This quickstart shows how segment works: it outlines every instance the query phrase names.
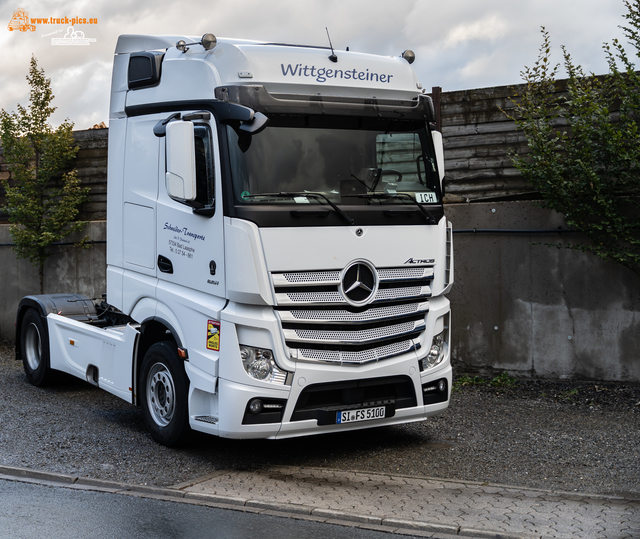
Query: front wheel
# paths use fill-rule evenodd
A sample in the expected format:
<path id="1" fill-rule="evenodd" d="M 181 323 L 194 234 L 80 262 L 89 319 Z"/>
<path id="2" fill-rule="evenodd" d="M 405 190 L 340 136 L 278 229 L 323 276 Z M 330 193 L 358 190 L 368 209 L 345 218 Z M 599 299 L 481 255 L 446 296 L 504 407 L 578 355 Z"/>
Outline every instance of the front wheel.
<path id="1" fill-rule="evenodd" d="M 141 401 L 145 423 L 152 436 L 160 443 L 167 446 L 174 446 L 185 440 L 190 432 L 187 401 L 189 384 L 182 362 L 178 355 L 175 345 L 168 342 L 160 342 L 151 346 L 145 355 L 141 368 L 141 376 L 140 385 L 143 393 Z"/>
<path id="2" fill-rule="evenodd" d="M 39 312 L 30 307 L 25 313 L 22 322 L 20 335 L 20 339 L 24 371 L 29 382 L 35 386 L 42 386 L 51 381 L 50 357 L 49 352 L 48 332 L 42 317 Z"/>

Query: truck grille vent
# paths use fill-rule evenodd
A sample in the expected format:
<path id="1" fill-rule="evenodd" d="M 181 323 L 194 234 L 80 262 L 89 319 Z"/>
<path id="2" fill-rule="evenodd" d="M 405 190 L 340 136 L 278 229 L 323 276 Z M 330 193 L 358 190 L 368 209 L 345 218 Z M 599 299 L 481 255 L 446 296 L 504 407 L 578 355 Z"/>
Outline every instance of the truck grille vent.
<path id="1" fill-rule="evenodd" d="M 328 362 L 335 363 L 341 363 L 360 364 L 384 359 L 415 350 L 419 348 L 419 344 L 415 344 L 410 340 L 389 345 L 366 350 L 350 352 L 346 351 L 303 349 L 296 350 L 299 360 Z"/>
<path id="2" fill-rule="evenodd" d="M 378 287 L 370 303 L 362 307 L 352 307 L 341 290 L 342 270 L 272 273 L 276 301 L 276 309 L 281 321 L 286 343 L 293 359 L 300 361 L 313 361 L 358 364 L 381 360 L 418 349 L 421 334 L 425 331 L 425 318 L 428 312 L 434 271 L 432 266 L 375 269 Z"/>
<path id="3" fill-rule="evenodd" d="M 388 338 L 424 330 L 424 321 L 413 321 L 400 324 L 393 325 L 363 330 L 344 330 L 340 331 L 332 330 L 297 329 L 291 330 L 285 329 L 285 335 L 289 342 L 297 341 L 302 343 L 307 342 L 321 342 L 325 341 L 347 343 L 356 343 L 380 341 Z"/>
<path id="4" fill-rule="evenodd" d="M 375 308 L 371 308 L 364 312 L 356 313 L 341 309 L 331 310 L 294 310 L 288 311 L 292 319 L 303 321 L 334 322 L 356 322 L 380 320 L 384 320 L 401 316 L 414 314 L 418 313 L 421 304 L 417 303 L 407 304 Z M 285 311 L 281 311 L 280 313 L 283 320 Z"/>
<path id="5" fill-rule="evenodd" d="M 289 283 L 330 282 L 338 282 L 340 275 L 340 271 L 326 271 L 324 272 L 309 272 L 287 273 L 282 274 L 282 277 Z"/>

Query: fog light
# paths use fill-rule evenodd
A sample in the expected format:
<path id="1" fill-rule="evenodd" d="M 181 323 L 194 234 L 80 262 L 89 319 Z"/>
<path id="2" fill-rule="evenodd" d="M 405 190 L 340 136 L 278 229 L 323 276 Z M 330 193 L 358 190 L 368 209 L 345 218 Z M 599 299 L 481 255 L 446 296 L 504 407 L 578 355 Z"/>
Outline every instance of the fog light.
<path id="1" fill-rule="evenodd" d="M 259 399 L 254 399 L 249 402 L 248 408 L 249 410 L 252 414 L 257 414 L 261 413 L 264 407 L 263 402 Z"/>
<path id="2" fill-rule="evenodd" d="M 447 379 L 441 377 L 441 379 L 424 384 L 422 388 L 423 403 L 425 406 L 447 402 L 449 396 Z"/>
<path id="3" fill-rule="evenodd" d="M 248 375 L 257 380 L 271 382 L 280 384 L 284 384 L 286 380 L 286 372 L 279 369 L 274 360 L 272 351 L 268 349 L 264 349 L 242 345 L 240 345 L 240 356 L 245 370 Z"/>

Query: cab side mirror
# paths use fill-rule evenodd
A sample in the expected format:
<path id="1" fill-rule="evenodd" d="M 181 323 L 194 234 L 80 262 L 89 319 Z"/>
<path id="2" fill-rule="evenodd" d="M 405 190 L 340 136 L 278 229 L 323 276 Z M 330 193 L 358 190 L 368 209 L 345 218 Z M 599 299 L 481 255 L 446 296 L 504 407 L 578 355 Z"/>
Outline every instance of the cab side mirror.
<path id="1" fill-rule="evenodd" d="M 195 148 L 194 137 L 194 124 L 189 121 L 172 121 L 166 125 L 166 186 L 168 197 L 181 202 L 193 202 L 196 198 L 197 191 L 196 180 Z"/>

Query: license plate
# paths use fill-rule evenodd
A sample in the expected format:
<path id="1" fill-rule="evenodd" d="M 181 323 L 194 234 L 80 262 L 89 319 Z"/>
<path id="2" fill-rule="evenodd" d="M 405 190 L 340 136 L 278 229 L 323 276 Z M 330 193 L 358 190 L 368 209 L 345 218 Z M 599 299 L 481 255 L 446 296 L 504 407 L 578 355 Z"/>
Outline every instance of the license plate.
<path id="1" fill-rule="evenodd" d="M 385 418 L 386 406 L 379 406 L 381 407 L 368 408 L 356 410 L 351 410 L 339 412 L 336 415 L 336 423 L 339 424 Z"/>
<path id="2" fill-rule="evenodd" d="M 435 193 L 431 192 L 417 192 L 415 193 L 416 201 L 419 203 L 435 203 L 437 202 L 437 198 Z"/>

